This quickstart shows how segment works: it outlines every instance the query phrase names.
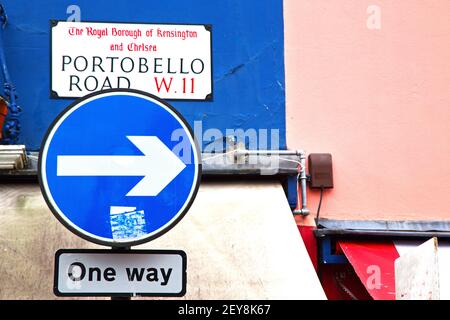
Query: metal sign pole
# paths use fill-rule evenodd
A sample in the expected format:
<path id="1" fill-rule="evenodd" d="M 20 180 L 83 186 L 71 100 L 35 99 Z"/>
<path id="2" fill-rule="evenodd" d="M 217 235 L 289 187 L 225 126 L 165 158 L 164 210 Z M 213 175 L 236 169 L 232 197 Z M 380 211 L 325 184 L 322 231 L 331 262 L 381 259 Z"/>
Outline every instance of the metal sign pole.
<path id="1" fill-rule="evenodd" d="M 131 300 L 131 297 L 125 297 L 111 296 L 110 300 L 111 299 L 113 301 L 120 301 L 124 300 L 126 301 Z M 130 246 L 127 247 L 112 247 L 111 250 L 128 251 L 132 250 Z"/>

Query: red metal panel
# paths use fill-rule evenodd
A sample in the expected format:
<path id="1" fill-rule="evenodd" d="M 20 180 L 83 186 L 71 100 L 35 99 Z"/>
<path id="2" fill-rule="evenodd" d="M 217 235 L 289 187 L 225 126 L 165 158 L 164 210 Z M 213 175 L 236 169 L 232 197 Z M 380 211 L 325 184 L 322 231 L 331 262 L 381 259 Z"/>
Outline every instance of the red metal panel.
<path id="1" fill-rule="evenodd" d="M 313 232 L 317 228 L 314 226 L 303 226 L 297 225 L 298 228 L 311 260 L 316 271 L 317 273 L 318 267 L 318 258 L 317 251 L 318 253 L 317 245 L 317 241 Z"/>
<path id="2" fill-rule="evenodd" d="M 395 275 L 394 262 L 399 256 L 396 248 L 392 241 L 382 242 L 356 241 L 339 241 L 339 245 L 353 267 L 356 273 L 371 296 L 376 300 L 395 300 Z"/>
<path id="3" fill-rule="evenodd" d="M 4 122 L 8 112 L 7 105 L 4 99 L 0 98 L 0 140 L 2 139 L 2 135 Z"/>

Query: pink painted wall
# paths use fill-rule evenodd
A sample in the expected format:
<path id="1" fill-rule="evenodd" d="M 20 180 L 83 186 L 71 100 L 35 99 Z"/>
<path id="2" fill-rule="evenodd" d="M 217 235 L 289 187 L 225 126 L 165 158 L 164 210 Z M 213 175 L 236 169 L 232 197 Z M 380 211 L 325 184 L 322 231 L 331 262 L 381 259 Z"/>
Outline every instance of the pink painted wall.
<path id="1" fill-rule="evenodd" d="M 288 148 L 304 148 L 308 153 L 329 151 L 333 156 L 335 188 L 325 193 L 321 216 L 336 219 L 450 219 L 450 0 L 284 0 Z M 366 11 L 369 5 L 378 5 L 381 11 L 381 30 L 370 30 L 365 24 L 370 15 Z M 311 209 L 317 210 L 318 192 L 309 191 Z"/>

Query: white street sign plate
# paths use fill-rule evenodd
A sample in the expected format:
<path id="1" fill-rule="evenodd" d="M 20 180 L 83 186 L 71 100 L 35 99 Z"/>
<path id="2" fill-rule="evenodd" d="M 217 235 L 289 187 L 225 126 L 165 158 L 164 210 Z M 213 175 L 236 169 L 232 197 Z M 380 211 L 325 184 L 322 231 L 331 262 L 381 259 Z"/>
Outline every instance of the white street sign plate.
<path id="1" fill-rule="evenodd" d="M 96 250 L 71 249 L 61 249 L 56 252 L 55 266 L 54 293 L 58 296 L 183 296 L 186 291 L 186 268 L 187 260 L 185 252 L 177 250 Z"/>
<path id="2" fill-rule="evenodd" d="M 96 91 L 111 89 L 135 89 L 153 94 L 163 99 L 212 101 L 212 88 L 211 25 L 193 24 L 148 24 L 126 23 L 84 22 L 72 22 L 51 20 L 51 98 L 77 98 Z"/>

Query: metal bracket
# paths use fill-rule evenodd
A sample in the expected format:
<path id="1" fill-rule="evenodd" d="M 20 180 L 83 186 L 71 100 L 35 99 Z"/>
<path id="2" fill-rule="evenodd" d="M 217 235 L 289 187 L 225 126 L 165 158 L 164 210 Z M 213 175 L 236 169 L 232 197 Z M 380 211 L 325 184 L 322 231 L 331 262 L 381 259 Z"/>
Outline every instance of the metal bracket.
<path id="1" fill-rule="evenodd" d="M 345 255 L 340 254 L 336 254 L 334 249 L 335 249 L 336 242 L 331 239 L 331 237 L 325 237 L 320 240 L 320 254 L 321 262 L 324 264 L 345 264 L 349 263 L 347 257 L 346 259 Z"/>

